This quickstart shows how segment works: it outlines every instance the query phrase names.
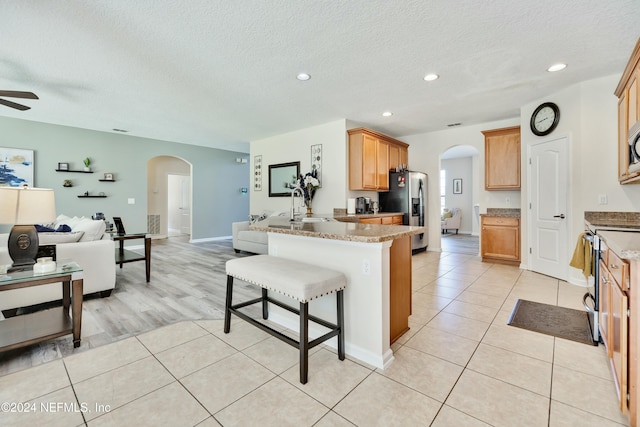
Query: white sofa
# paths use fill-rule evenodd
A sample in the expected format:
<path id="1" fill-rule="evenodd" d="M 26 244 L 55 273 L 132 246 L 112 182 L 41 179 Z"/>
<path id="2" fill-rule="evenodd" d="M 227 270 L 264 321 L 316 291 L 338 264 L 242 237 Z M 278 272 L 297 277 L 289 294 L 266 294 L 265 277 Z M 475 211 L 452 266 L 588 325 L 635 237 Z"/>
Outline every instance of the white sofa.
<path id="1" fill-rule="evenodd" d="M 56 243 L 56 258 L 60 260 L 69 259 L 78 263 L 83 269 L 83 295 L 100 292 L 102 296 L 108 296 L 115 287 L 116 280 L 115 243 L 108 234 L 104 234 L 104 228 L 100 229 L 90 225 L 92 231 L 87 228 L 78 242 Z M 62 287 L 59 283 L 0 292 L 0 310 L 9 310 L 52 301 L 60 300 L 62 296 Z M 0 234 L 0 264 L 12 264 L 7 249 L 8 234 Z M 40 233 L 40 244 L 54 243 L 51 236 Z M 89 222 L 84 221 L 75 228 L 72 228 L 72 232 L 76 232 Z"/>
<path id="2" fill-rule="evenodd" d="M 236 222 L 232 223 L 233 248 L 236 253 L 242 251 L 260 254 L 268 254 L 268 242 L 267 233 L 265 232 L 250 230 L 251 221 L 243 221 L 241 222 Z"/>

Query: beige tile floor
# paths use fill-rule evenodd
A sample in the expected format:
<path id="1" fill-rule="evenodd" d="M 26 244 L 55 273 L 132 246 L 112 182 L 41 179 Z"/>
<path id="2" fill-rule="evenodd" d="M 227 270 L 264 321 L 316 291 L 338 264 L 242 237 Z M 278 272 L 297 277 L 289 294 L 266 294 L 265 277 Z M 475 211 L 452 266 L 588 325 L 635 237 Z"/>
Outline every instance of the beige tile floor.
<path id="1" fill-rule="evenodd" d="M 0 413 L 0 426 L 236 426 L 452 426 L 612 426 L 629 425 L 616 406 L 616 394 L 602 346 L 593 347 L 505 325 L 516 298 L 523 298 L 579 309 L 584 289 L 517 268 L 481 263 L 476 256 L 429 252 L 413 256 L 413 314 L 410 320 L 411 330 L 393 345 L 396 359 L 387 370 L 373 369 L 349 358 L 341 363 L 329 347 L 314 348 L 310 358 L 309 382 L 305 385 L 298 383 L 297 350 L 245 323 L 234 319 L 231 335 L 222 333 L 222 320 L 186 321 L 0 377 L 0 401 L 11 404 Z"/>

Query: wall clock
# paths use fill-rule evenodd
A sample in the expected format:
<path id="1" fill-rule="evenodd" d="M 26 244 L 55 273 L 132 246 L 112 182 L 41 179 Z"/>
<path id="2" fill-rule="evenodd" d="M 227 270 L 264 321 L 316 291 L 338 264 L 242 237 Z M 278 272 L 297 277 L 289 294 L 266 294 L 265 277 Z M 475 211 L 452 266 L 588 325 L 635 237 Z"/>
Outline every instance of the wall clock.
<path id="1" fill-rule="evenodd" d="M 557 127 L 560 116 L 560 112 L 558 107 L 555 103 L 547 102 L 538 106 L 534 111 L 531 117 L 530 124 L 531 131 L 538 136 L 544 136 L 549 134 Z"/>

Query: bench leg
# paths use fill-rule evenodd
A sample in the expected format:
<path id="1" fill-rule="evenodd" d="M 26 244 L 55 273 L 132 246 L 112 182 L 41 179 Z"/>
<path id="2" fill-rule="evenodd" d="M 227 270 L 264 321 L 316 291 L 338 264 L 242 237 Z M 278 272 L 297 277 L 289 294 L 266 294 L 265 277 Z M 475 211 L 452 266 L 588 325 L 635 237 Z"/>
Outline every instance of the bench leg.
<path id="1" fill-rule="evenodd" d="M 344 322 L 344 307 L 343 290 L 337 291 L 337 325 L 339 329 L 338 337 L 338 352 L 339 360 L 345 360 L 345 345 Z"/>
<path id="2" fill-rule="evenodd" d="M 268 299 L 267 301 L 268 295 L 268 291 L 266 288 L 262 288 L 262 315 L 264 320 L 268 320 Z"/>
<path id="3" fill-rule="evenodd" d="M 233 282 L 233 276 L 227 274 L 227 282 L 226 295 L 225 310 L 224 333 L 229 333 L 230 329 L 230 321 L 231 315 L 230 308 L 232 304 Z"/>
<path id="4" fill-rule="evenodd" d="M 300 355 L 299 353 L 300 363 L 300 381 L 302 384 L 306 384 L 308 379 L 308 352 L 309 348 L 308 341 L 308 303 L 304 303 L 300 302 L 300 322 L 299 345 Z"/>

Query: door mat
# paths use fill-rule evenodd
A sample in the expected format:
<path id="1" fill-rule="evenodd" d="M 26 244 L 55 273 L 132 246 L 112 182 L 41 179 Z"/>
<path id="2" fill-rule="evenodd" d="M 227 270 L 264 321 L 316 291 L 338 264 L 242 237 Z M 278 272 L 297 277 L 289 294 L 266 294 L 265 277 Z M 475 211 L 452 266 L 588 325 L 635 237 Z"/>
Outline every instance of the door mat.
<path id="1" fill-rule="evenodd" d="M 598 343 L 593 341 L 590 326 L 588 313 L 585 311 L 556 306 L 525 300 L 518 299 L 512 311 L 507 324 L 513 326 L 590 345 L 597 345 Z"/>

